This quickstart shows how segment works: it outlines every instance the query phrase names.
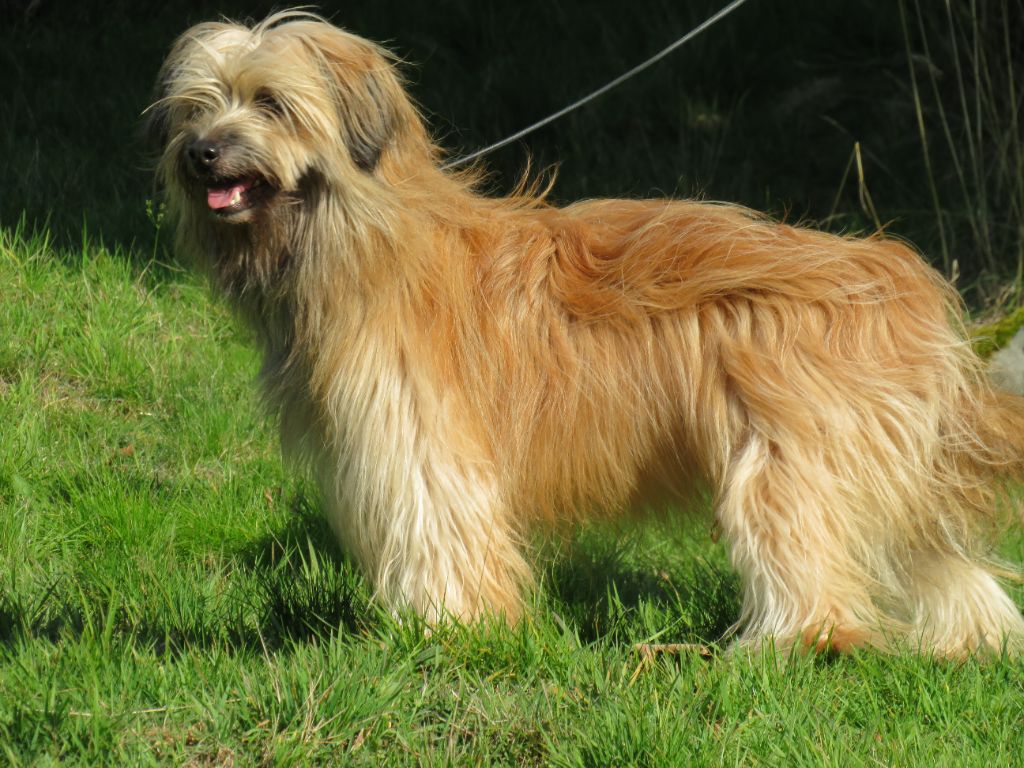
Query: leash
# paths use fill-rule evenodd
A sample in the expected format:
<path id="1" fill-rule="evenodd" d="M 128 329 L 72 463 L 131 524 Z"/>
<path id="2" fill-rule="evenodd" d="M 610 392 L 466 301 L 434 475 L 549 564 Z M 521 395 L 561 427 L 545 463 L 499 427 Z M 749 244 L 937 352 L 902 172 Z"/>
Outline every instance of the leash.
<path id="1" fill-rule="evenodd" d="M 668 46 L 636 66 L 597 89 L 563 108 L 503 139 L 464 156 L 448 162 L 441 166 L 442 170 L 457 167 L 507 145 L 553 122 L 592 101 L 643 71 L 667 56 L 730 14 L 748 0 L 733 0 L 729 4 Z"/>

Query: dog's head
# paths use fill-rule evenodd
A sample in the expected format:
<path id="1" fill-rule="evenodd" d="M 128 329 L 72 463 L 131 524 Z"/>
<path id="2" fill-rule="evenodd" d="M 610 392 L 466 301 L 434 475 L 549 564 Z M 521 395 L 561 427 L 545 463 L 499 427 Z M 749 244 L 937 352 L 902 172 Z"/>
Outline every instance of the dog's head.
<path id="1" fill-rule="evenodd" d="M 377 173 L 383 154 L 398 141 L 398 134 L 419 124 L 414 108 L 406 97 L 387 53 L 372 43 L 345 32 L 310 14 L 286 11 L 251 27 L 226 22 L 197 24 L 178 39 L 160 72 L 156 102 L 148 110 L 149 128 L 163 149 L 159 175 L 185 204 L 223 224 L 243 224 L 305 202 L 304 195 L 318 181 L 358 184 Z"/>

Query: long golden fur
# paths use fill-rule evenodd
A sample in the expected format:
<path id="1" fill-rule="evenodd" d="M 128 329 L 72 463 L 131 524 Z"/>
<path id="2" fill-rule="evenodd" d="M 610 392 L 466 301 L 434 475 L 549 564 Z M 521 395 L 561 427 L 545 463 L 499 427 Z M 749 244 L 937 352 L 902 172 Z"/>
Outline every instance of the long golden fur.
<path id="1" fill-rule="evenodd" d="M 446 613 L 469 620 L 491 611 L 515 619 L 531 577 L 522 544 L 527 528 L 643 509 L 706 487 L 714 495 L 716 519 L 743 583 L 742 641 L 839 647 L 902 641 L 942 656 L 1024 643 L 1022 614 L 999 585 L 987 540 L 1004 481 L 1024 472 L 1024 404 L 989 388 L 959 326 L 959 297 L 911 248 L 890 239 L 841 237 L 781 224 L 735 206 L 671 200 L 593 200 L 557 209 L 530 193 L 497 200 L 476 194 L 472 174 L 447 172 L 386 51 L 309 15 L 291 11 L 250 27 L 227 23 L 199 24 L 179 38 L 163 67 L 150 119 L 164 146 L 160 171 L 178 227 L 178 246 L 205 264 L 214 282 L 258 333 L 264 352 L 262 387 L 280 418 L 283 447 L 311 463 L 333 527 L 387 605 L 410 606 L 433 621 Z"/>

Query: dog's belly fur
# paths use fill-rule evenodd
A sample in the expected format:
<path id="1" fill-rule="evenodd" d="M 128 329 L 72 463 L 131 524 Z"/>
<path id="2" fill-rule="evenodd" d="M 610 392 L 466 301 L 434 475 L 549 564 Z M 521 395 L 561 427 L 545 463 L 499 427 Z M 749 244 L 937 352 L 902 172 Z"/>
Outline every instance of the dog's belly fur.
<path id="1" fill-rule="evenodd" d="M 963 336 L 957 293 L 907 246 L 884 238 L 852 239 L 779 224 L 737 207 L 682 201 L 593 200 L 558 209 L 527 193 L 499 200 L 478 195 L 470 178 L 448 172 L 382 50 L 308 15 L 292 11 L 250 28 L 230 23 L 198 25 L 179 40 L 164 66 L 154 120 L 166 148 L 161 165 L 181 250 L 194 254 L 258 334 L 265 351 L 262 386 L 281 419 L 282 443 L 313 466 L 332 525 L 383 601 L 428 617 L 519 616 L 531 575 L 524 556 L 524 533 L 533 526 L 556 529 L 592 517 L 615 517 L 708 489 L 717 521 L 743 585 L 742 641 L 839 647 L 902 641 L 941 655 L 1024 645 L 1024 619 L 997 582 L 987 538 L 1005 480 L 1024 476 L 1024 400 L 992 391 Z"/>

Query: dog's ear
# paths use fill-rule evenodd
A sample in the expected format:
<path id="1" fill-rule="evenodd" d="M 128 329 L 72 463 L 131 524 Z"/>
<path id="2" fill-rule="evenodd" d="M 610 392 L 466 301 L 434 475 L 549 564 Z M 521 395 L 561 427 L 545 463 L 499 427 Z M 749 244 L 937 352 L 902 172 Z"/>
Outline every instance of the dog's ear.
<path id="1" fill-rule="evenodd" d="M 326 24 L 318 24 L 316 31 L 308 37 L 324 68 L 338 113 L 342 136 L 354 164 L 366 173 L 374 173 L 385 149 L 403 122 L 403 113 L 411 108 L 388 53 L 369 42 Z"/>
<path id="2" fill-rule="evenodd" d="M 368 74 L 364 77 L 365 97 L 364 105 L 371 105 L 369 109 L 358 109 L 362 119 L 355 120 L 348 131 L 348 147 L 354 163 L 365 172 L 372 173 L 376 168 L 387 142 L 392 139 L 394 131 L 394 117 L 376 76 Z"/>

